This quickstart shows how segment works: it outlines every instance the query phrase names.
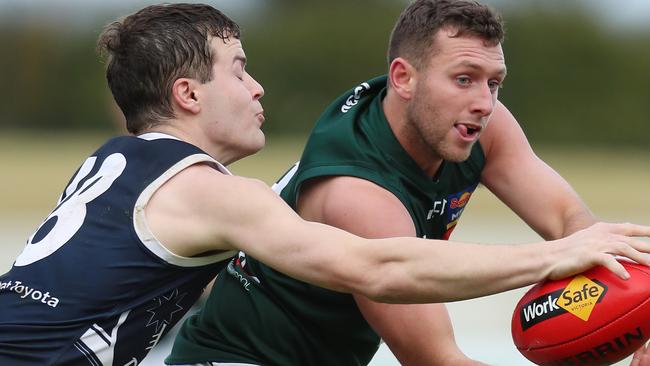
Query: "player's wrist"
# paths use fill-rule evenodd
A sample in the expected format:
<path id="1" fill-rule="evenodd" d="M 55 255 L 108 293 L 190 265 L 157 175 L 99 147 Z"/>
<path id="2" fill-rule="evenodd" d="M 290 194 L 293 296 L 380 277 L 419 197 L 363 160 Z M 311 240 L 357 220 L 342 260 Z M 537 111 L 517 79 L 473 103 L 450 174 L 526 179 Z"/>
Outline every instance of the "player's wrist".
<path id="1" fill-rule="evenodd" d="M 522 251 L 519 256 L 521 263 L 524 263 L 525 273 L 531 277 L 526 279 L 526 284 L 535 283 L 549 278 L 557 269 L 558 263 L 568 255 L 565 247 L 556 241 L 540 242 L 518 246 Z"/>

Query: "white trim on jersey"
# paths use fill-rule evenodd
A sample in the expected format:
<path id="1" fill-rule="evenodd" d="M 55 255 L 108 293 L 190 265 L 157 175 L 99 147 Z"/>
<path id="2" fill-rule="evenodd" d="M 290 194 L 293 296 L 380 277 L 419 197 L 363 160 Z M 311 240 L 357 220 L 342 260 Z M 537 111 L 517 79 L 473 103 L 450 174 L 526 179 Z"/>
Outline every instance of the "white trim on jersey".
<path id="1" fill-rule="evenodd" d="M 176 140 L 181 141 L 180 139 L 171 135 L 163 133 L 157 132 L 148 132 L 150 133 L 145 133 L 137 136 L 138 138 L 143 139 L 149 141 L 160 139 L 172 139 Z"/>
<path id="2" fill-rule="evenodd" d="M 121 314 L 116 325 L 112 330 L 110 335 L 102 328 L 98 324 L 93 324 L 81 337 L 74 345 L 77 350 L 84 355 L 89 362 L 94 366 L 109 366 L 113 365 L 114 353 L 117 337 L 117 333 L 119 328 L 126 320 L 131 310 L 127 310 Z"/>
<path id="3" fill-rule="evenodd" d="M 213 255 L 198 257 L 186 257 L 180 256 L 172 252 L 168 249 L 157 239 L 148 226 L 145 215 L 145 207 L 156 190 L 172 177 L 184 169 L 197 163 L 210 163 L 216 165 L 217 169 L 225 174 L 231 175 L 231 173 L 222 165 L 208 155 L 204 154 L 195 154 L 182 159 L 170 168 L 143 190 L 138 199 L 135 205 L 133 217 L 133 223 L 136 233 L 143 244 L 155 255 L 168 263 L 184 267 L 196 267 L 218 262 L 234 256 L 238 252 L 235 250 L 217 253 Z"/>
<path id="4" fill-rule="evenodd" d="M 271 189 L 277 194 L 281 194 L 282 190 L 286 187 L 297 171 L 299 167 L 300 161 L 297 161 L 292 167 L 280 180 L 272 185 Z"/>

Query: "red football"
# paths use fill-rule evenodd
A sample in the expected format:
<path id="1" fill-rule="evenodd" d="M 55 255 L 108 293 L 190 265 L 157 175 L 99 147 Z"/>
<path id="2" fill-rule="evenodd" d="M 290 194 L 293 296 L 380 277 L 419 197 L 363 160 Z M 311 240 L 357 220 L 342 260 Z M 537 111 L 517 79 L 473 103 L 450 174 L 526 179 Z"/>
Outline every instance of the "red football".
<path id="1" fill-rule="evenodd" d="M 650 268 L 639 264 L 621 261 L 631 276 L 629 280 L 622 280 L 604 267 L 598 267 L 578 275 L 565 279 L 540 283 L 532 287 L 521 299 L 516 306 L 511 323 L 512 337 L 517 348 L 524 356 L 535 364 L 553 366 L 594 365 L 609 365 L 625 358 L 644 344 L 650 336 Z"/>

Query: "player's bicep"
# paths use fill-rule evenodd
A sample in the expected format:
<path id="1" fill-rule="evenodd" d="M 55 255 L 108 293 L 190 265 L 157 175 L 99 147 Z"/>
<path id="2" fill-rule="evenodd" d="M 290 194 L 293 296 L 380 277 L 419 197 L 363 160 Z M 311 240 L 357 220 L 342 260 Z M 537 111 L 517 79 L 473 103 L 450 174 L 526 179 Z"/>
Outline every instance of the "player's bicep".
<path id="1" fill-rule="evenodd" d="M 346 176 L 336 176 L 317 179 L 306 182 L 301 189 L 298 204 L 298 210 L 301 216 L 308 220 L 320 222 L 337 227 L 357 235 L 367 238 L 377 238 L 403 236 L 416 236 L 415 228 L 410 215 L 400 200 L 387 190 L 370 181 L 359 178 Z"/>
<path id="2" fill-rule="evenodd" d="M 481 182 L 537 232 L 545 238 L 557 238 L 563 233 L 565 219 L 572 210 L 582 211 L 584 207 L 576 193 L 565 180 L 534 153 L 523 131 L 513 116 L 503 105 L 499 104 L 481 141 L 486 155 L 486 165 L 481 177 Z"/>
<path id="3" fill-rule="evenodd" d="M 196 165 L 187 168 L 172 178 L 155 193 L 146 208 L 148 222 L 157 238 L 176 254 L 186 256 L 193 256 L 219 251 L 242 250 L 266 237 L 271 239 L 275 232 L 264 226 L 290 226 L 299 219 L 263 182 L 246 178 L 222 174 L 205 165 Z"/>
<path id="4" fill-rule="evenodd" d="M 231 176 L 223 178 L 222 187 L 218 190 L 220 198 L 218 203 L 214 205 L 212 218 L 215 232 L 215 236 L 223 238 L 232 249 L 243 250 L 254 256 L 257 248 L 267 242 L 266 246 L 270 246 L 277 242 L 281 242 L 290 235 L 292 227 L 298 232 L 303 224 L 302 220 L 285 204 L 279 196 L 272 191 L 261 181 L 241 177 Z"/>
<path id="5" fill-rule="evenodd" d="M 534 153 L 522 129 L 512 115 L 500 102 L 490 119 L 489 124 L 481 138 L 486 160 L 486 164 L 481 177 L 481 182 L 502 199 L 510 199 L 509 193 L 515 196 L 520 193 L 510 188 L 519 189 L 525 187 L 518 187 L 516 183 L 529 173 L 524 169 L 531 169 L 538 170 L 538 159 Z"/>

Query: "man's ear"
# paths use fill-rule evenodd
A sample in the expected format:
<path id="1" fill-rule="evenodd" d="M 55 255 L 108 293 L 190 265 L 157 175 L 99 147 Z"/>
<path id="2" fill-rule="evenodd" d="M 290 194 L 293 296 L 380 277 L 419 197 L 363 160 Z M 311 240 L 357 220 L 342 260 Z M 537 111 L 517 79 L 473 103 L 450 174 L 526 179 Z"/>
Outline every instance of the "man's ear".
<path id="1" fill-rule="evenodd" d="M 414 90 L 416 89 L 417 79 L 417 72 L 414 66 L 405 59 L 400 57 L 393 59 L 390 65 L 388 77 L 391 86 L 400 97 L 409 101 L 413 96 Z"/>
<path id="2" fill-rule="evenodd" d="M 196 81 L 188 78 L 179 78 L 174 83 L 172 87 L 172 98 L 174 102 L 180 109 L 189 113 L 196 114 L 200 112 L 200 105 L 196 93 Z"/>

